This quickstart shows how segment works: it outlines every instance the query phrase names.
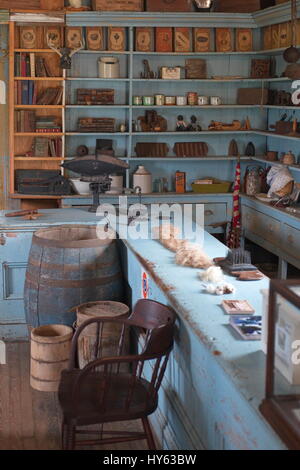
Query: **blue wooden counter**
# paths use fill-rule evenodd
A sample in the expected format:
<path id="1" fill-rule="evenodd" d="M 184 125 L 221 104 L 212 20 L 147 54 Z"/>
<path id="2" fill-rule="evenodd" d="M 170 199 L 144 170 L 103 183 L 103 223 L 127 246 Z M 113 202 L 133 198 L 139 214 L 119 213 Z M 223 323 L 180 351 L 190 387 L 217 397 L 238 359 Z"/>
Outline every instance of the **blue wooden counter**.
<path id="1" fill-rule="evenodd" d="M 133 303 L 141 296 L 142 282 L 142 272 L 146 271 L 150 277 L 149 286 L 149 297 L 158 301 L 170 304 L 177 312 L 179 320 L 175 348 L 170 361 L 158 412 L 153 419 L 153 423 L 165 448 L 198 449 L 204 447 L 210 449 L 285 449 L 284 445 L 261 416 L 258 407 L 264 395 L 265 369 L 265 356 L 261 349 L 260 341 L 242 341 L 230 327 L 228 318 L 220 307 L 223 297 L 214 296 L 202 292 L 201 282 L 197 276 L 198 269 L 175 266 L 174 255 L 154 240 L 128 240 L 124 242 L 123 256 L 126 261 L 128 286 Z M 236 287 L 237 293 L 225 298 L 246 299 L 253 305 L 257 314 L 262 314 L 262 299 L 260 290 L 268 287 L 268 278 L 258 282 L 242 282 L 228 278 Z M 225 256 L 227 248 L 206 232 L 204 244 L 205 252 L 212 257 Z"/>
<path id="2" fill-rule="evenodd" d="M 149 278 L 149 297 L 171 305 L 176 311 L 178 316 L 175 347 L 171 356 L 160 397 L 159 409 L 152 418 L 154 428 L 164 448 L 171 449 L 284 449 L 284 445 L 259 413 L 258 408 L 264 394 L 265 368 L 265 357 L 260 348 L 260 342 L 247 342 L 240 340 L 228 323 L 228 318 L 219 306 L 223 297 L 217 297 L 202 292 L 202 283 L 197 276 L 198 269 L 175 266 L 174 254 L 163 247 L 156 240 L 144 240 L 126 240 L 121 243 L 121 249 L 128 294 L 133 305 L 142 295 L 142 274 L 147 271 Z M 22 312 L 24 278 L 32 234 L 36 229 L 50 225 L 75 224 L 95 224 L 99 220 L 96 215 L 81 209 L 42 210 L 45 215 L 36 221 L 25 221 L 19 218 L 9 219 L 0 216 L 0 244 L 1 280 L 0 319 L 1 337 L 12 338 L 25 336 L 26 328 Z M 268 279 L 251 283 L 245 283 L 229 278 L 237 287 L 237 293 L 226 298 L 248 299 L 258 314 L 262 313 L 262 302 L 260 290 L 268 287 Z M 209 234 L 205 232 L 204 249 L 210 257 L 225 256 L 227 248 Z"/>

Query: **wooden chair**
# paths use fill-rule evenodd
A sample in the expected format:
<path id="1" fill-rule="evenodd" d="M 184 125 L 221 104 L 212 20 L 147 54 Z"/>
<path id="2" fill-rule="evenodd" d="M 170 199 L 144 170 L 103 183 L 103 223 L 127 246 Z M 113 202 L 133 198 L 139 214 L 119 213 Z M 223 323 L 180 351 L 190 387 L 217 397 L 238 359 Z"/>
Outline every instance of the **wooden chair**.
<path id="1" fill-rule="evenodd" d="M 111 444 L 146 439 L 148 443 L 149 449 L 155 450 L 155 444 L 148 420 L 148 416 L 156 410 L 158 403 L 158 393 L 173 345 L 175 314 L 167 306 L 151 300 L 139 300 L 129 318 L 124 319 L 98 318 L 88 320 L 78 328 L 73 338 L 71 354 L 68 369 L 62 372 L 59 390 L 59 401 L 63 412 L 62 433 L 62 448 L 70 451 L 76 447 L 100 444 Z M 83 330 L 92 324 L 96 324 L 97 334 L 95 345 L 94 359 L 82 369 L 77 368 L 78 339 Z M 121 325 L 116 357 L 101 357 L 103 328 L 107 322 L 119 323 Z M 127 328 L 135 327 L 138 331 L 142 329 L 143 348 L 141 354 L 121 356 Z M 135 420 L 142 419 L 144 432 L 104 431 L 103 427 L 104 423 Z M 98 435 L 98 439 L 90 440 L 76 440 L 77 434 Z M 81 430 L 77 427 L 92 425 L 101 424 L 99 431 Z M 142 377 L 145 365 L 152 372 L 149 381 Z M 108 434 L 112 437 L 103 437 Z"/>

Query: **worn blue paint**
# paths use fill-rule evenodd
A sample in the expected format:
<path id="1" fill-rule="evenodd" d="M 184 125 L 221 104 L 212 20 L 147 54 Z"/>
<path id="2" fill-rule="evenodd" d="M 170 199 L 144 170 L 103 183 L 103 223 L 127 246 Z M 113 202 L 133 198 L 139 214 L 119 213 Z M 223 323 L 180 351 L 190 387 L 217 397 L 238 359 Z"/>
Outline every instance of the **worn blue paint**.
<path id="1" fill-rule="evenodd" d="M 175 348 L 170 360 L 160 399 L 159 412 L 152 419 L 155 429 L 166 448 L 197 449 L 204 447 L 210 449 L 284 449 L 284 446 L 259 413 L 258 407 L 264 395 L 265 357 L 260 348 L 260 342 L 246 342 L 239 339 L 228 324 L 228 318 L 220 307 L 222 298 L 203 293 L 196 269 L 175 266 L 174 255 L 155 241 L 130 241 L 125 241 L 123 255 L 127 262 L 127 270 L 126 275 L 133 304 L 141 295 L 141 270 L 146 269 L 150 276 L 150 298 L 170 304 L 178 313 L 178 325 Z M 247 298 L 259 314 L 263 312 L 260 289 L 268 287 L 268 279 L 253 283 L 245 283 L 227 278 L 237 287 L 237 294 L 225 298 Z M 225 255 L 227 249 L 210 235 L 205 233 L 204 250 L 212 257 Z"/>

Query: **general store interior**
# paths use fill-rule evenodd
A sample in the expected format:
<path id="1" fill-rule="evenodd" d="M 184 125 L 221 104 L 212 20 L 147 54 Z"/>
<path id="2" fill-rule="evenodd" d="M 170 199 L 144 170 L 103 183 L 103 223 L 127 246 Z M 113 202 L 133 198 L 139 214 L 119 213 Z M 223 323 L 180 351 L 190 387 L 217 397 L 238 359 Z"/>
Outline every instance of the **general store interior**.
<path id="1" fill-rule="evenodd" d="M 57 0 L 0 0 L 0 445 L 0 450 L 101 450 L 105 451 L 300 450 L 300 0 Z"/>

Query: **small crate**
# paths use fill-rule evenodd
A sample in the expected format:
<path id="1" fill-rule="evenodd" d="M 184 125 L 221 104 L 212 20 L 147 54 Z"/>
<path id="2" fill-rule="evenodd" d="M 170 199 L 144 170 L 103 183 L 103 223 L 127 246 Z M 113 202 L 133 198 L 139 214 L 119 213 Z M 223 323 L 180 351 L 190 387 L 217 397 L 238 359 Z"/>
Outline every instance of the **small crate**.
<path id="1" fill-rule="evenodd" d="M 144 0 L 92 0 L 92 4 L 93 10 L 98 11 L 135 11 L 139 12 L 144 10 L 143 5 L 144 7 Z"/>
<path id="2" fill-rule="evenodd" d="M 232 183 L 230 182 L 213 179 L 213 183 L 211 184 L 199 184 L 193 183 L 192 185 L 192 189 L 194 193 L 205 193 L 203 194 L 212 193 L 227 193 L 229 192 L 232 185 Z"/>

